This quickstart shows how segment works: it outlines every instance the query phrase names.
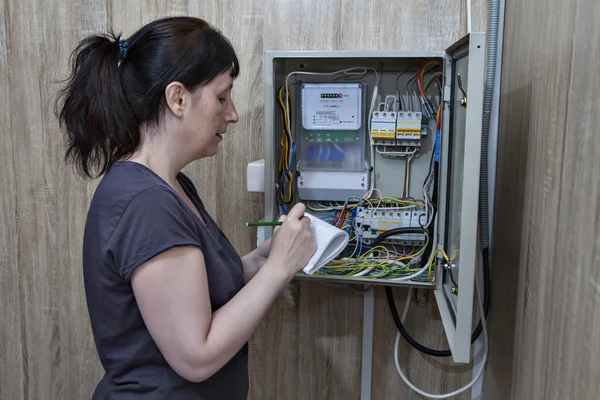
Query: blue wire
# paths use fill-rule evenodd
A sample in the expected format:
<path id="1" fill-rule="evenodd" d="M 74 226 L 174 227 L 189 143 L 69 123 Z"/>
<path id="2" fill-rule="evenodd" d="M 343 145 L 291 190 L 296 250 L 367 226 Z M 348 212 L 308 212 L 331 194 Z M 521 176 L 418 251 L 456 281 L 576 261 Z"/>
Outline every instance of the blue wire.
<path id="1" fill-rule="evenodd" d="M 440 160 L 440 148 L 441 134 L 441 130 L 436 130 L 436 136 L 434 152 L 434 158 L 436 162 L 439 162 Z"/>
<path id="2" fill-rule="evenodd" d="M 354 226 L 355 233 L 356 231 L 357 240 L 359 240 L 359 251 L 354 261 L 351 266 L 354 266 L 357 261 L 359 258 L 362 252 L 363 242 L 362 236 L 358 234 L 358 230 L 356 224 L 356 220 L 354 217 L 352 225 Z M 359 198 L 359 207 L 362 207 L 362 198 Z M 355 211 L 354 209 L 353 212 Z"/>

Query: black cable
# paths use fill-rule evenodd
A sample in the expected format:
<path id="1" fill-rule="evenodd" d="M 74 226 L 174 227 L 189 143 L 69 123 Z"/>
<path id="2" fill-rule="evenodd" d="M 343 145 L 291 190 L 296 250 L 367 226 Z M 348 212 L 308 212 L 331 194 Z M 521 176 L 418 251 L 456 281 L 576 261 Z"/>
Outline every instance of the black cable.
<path id="1" fill-rule="evenodd" d="M 407 332 L 400 319 L 393 295 L 390 287 L 386 285 L 385 289 L 389 307 L 393 318 L 399 332 L 410 345 L 421 352 L 436 357 L 446 357 L 451 356 L 451 350 L 438 350 L 429 348 L 419 343 Z M 484 303 L 483 307 L 486 320 L 489 312 L 490 298 L 490 280 L 489 257 L 489 249 L 483 248 L 483 269 Z M 377 246 L 388 237 L 399 234 L 414 233 L 427 233 L 427 231 L 421 228 L 398 228 L 389 230 L 379 235 L 373 242 L 373 247 Z M 481 318 L 476 328 L 471 337 L 471 343 L 475 342 L 481 333 L 483 328 Z M 427 263 L 429 260 L 425 260 Z"/>

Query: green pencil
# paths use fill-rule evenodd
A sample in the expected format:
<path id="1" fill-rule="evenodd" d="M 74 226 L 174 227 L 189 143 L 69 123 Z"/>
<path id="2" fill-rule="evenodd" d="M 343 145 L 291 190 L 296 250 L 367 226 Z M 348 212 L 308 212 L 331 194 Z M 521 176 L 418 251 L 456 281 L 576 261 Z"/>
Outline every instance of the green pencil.
<path id="1" fill-rule="evenodd" d="M 271 222 L 265 221 L 260 221 L 258 222 L 247 222 L 246 225 L 248 227 L 252 227 L 271 226 L 278 226 L 282 225 L 282 222 L 280 221 L 275 221 Z"/>

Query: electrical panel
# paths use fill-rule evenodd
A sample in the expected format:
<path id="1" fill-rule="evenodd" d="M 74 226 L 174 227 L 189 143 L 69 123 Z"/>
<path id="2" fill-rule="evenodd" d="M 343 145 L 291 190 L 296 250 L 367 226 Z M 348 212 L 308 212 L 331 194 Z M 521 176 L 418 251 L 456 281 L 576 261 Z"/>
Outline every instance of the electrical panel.
<path id="1" fill-rule="evenodd" d="M 474 276 L 477 263 L 477 229 L 485 53 L 485 35 L 475 32 L 444 51 L 267 51 L 264 62 L 265 116 L 265 220 L 276 220 L 298 202 L 305 203 L 308 212 L 349 233 L 350 241 L 340 256 L 312 274 L 298 273 L 297 279 L 320 281 L 420 287 L 434 291 L 455 362 L 469 362 L 470 334 L 472 328 Z M 272 227 L 259 230 L 259 242 L 272 235 Z"/>

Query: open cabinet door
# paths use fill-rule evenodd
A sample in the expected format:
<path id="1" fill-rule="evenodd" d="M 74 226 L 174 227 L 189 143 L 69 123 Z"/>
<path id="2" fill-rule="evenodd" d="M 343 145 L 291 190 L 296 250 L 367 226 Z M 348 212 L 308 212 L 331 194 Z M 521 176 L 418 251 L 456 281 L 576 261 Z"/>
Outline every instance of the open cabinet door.
<path id="1" fill-rule="evenodd" d="M 440 283 L 436 286 L 435 295 L 443 322 L 454 361 L 458 363 L 468 363 L 470 359 L 473 322 L 475 276 L 479 262 L 478 227 L 478 217 L 482 119 L 484 86 L 485 50 L 485 33 L 471 33 L 446 50 L 448 60 L 445 73 L 444 128 L 442 135 L 442 156 L 446 158 L 440 161 L 443 171 L 440 177 L 440 204 L 446 206 L 440 210 L 440 218 L 438 224 L 442 226 L 440 241 L 450 260 L 449 266 L 445 261 L 440 263 Z"/>

